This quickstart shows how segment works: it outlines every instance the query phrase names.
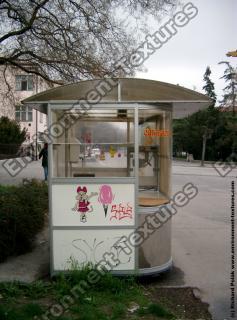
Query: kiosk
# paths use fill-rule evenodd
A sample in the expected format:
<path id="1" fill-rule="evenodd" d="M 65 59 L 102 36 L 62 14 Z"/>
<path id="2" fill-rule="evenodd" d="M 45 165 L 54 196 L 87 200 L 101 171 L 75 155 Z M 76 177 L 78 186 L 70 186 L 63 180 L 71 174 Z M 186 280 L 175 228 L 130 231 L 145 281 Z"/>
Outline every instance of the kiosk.
<path id="1" fill-rule="evenodd" d="M 169 208 L 171 195 L 172 122 L 172 118 L 180 118 L 209 106 L 212 102 L 207 96 L 179 86 L 156 81 L 127 78 L 89 80 L 58 87 L 38 94 L 24 100 L 23 102 L 48 114 L 48 133 L 44 136 L 49 145 L 49 178 L 50 214 L 51 264 L 51 274 L 78 266 L 89 264 L 97 265 L 102 262 L 106 255 L 112 259 L 110 271 L 116 274 L 138 274 L 142 275 L 158 273 L 168 269 L 172 266 L 171 247 L 171 220 L 172 212 Z M 160 214 L 164 221 L 155 220 Z"/>

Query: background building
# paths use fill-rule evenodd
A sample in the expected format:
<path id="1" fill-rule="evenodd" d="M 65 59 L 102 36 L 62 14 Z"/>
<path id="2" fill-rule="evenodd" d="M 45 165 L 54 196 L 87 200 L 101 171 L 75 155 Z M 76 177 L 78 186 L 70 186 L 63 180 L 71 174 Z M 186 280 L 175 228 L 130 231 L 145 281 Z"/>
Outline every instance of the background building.
<path id="1" fill-rule="evenodd" d="M 21 100 L 48 89 L 52 87 L 52 84 L 51 84 L 42 78 L 34 74 L 29 74 L 18 68 L 7 65 L 0 65 L 0 116 L 6 116 L 10 118 L 19 121 L 21 128 L 27 128 L 27 139 L 24 143 L 29 143 L 33 141 L 32 137 L 37 134 L 37 140 L 41 142 L 41 136 L 47 126 L 47 116 L 39 111 L 35 110 L 28 106 L 24 106 L 21 104 Z M 32 64 L 32 70 L 36 71 L 36 67 Z"/>

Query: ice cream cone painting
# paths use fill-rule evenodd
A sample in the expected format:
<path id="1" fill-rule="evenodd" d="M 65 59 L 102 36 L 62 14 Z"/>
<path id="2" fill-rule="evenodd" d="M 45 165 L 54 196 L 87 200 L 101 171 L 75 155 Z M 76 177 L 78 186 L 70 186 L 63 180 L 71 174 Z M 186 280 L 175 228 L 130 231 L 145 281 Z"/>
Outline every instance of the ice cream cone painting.
<path id="1" fill-rule="evenodd" d="M 104 204 L 103 206 L 105 215 L 106 218 L 107 215 L 108 207 L 109 206 Z"/>
<path id="2" fill-rule="evenodd" d="M 106 218 L 107 214 L 109 204 L 111 204 L 114 198 L 114 197 L 111 186 L 107 185 L 102 185 L 100 188 L 100 190 L 98 200 L 103 206 L 105 215 Z"/>

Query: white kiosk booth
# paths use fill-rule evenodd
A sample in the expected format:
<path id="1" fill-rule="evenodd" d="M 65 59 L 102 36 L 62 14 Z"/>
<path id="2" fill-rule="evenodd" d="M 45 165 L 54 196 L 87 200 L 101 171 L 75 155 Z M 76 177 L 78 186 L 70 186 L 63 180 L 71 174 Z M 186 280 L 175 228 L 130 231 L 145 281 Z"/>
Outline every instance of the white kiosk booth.
<path id="1" fill-rule="evenodd" d="M 172 264 L 171 249 L 171 218 L 161 225 L 148 224 L 150 220 L 161 208 L 168 207 L 171 195 L 172 120 L 172 118 L 180 118 L 209 106 L 212 102 L 207 96 L 182 87 L 162 82 L 130 78 L 90 80 L 58 87 L 38 94 L 26 99 L 22 102 L 48 114 L 48 132 L 45 139 L 48 143 L 49 155 L 50 232 L 51 244 L 51 274 L 72 268 L 75 263 L 80 266 L 90 263 L 97 266 L 107 252 L 116 262 L 111 271 L 116 274 L 152 274 L 161 272 L 170 268 Z"/>

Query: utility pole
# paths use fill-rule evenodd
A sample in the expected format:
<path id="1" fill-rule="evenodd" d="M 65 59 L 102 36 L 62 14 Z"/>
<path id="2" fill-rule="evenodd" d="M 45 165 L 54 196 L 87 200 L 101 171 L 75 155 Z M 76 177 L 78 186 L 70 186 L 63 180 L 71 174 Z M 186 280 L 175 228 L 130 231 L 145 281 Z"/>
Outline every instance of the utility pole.
<path id="1" fill-rule="evenodd" d="M 35 159 L 37 162 L 38 158 L 38 109 L 36 109 L 36 135 L 35 133 L 36 139 L 36 148 Z M 38 92 L 38 77 L 39 76 L 35 75 L 35 81 L 36 91 L 36 95 Z"/>
<path id="2" fill-rule="evenodd" d="M 205 157 L 206 147 L 206 142 L 207 138 L 206 131 L 203 135 L 203 140 L 202 155 L 201 162 L 201 166 L 204 166 Z"/>
<path id="3" fill-rule="evenodd" d="M 36 148 L 35 159 L 37 162 L 38 158 L 38 111 L 36 108 L 36 135 L 35 133 L 36 141 Z"/>

